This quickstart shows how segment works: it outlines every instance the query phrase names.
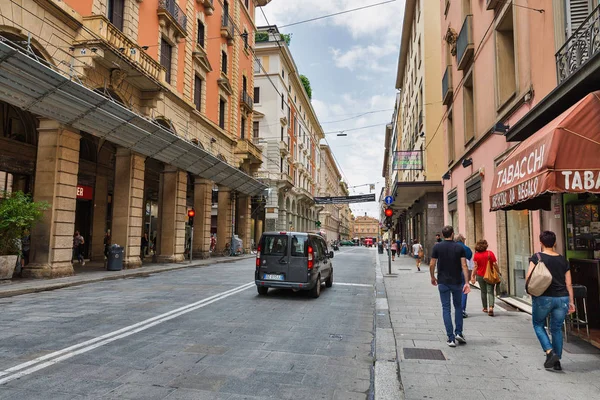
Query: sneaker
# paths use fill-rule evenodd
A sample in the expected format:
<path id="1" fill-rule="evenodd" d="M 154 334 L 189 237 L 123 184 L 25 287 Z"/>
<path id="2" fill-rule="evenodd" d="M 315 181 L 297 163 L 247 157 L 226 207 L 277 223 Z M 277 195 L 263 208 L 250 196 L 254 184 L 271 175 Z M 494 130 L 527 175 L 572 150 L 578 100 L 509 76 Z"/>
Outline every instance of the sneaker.
<path id="1" fill-rule="evenodd" d="M 457 334 L 456 337 L 456 342 L 458 342 L 460 344 L 465 344 L 467 343 L 466 339 L 463 334 Z"/>
<path id="2" fill-rule="evenodd" d="M 469 315 L 467 315 L 469 314 L 463 311 L 462 313 L 463 317 L 464 318 L 468 318 Z"/>
<path id="3" fill-rule="evenodd" d="M 559 362 L 560 360 L 558 356 L 552 349 L 549 353 L 546 353 L 546 360 L 544 363 L 544 367 L 547 369 L 553 368 L 556 362 Z"/>
<path id="4" fill-rule="evenodd" d="M 562 369 L 560 361 L 558 361 L 554 364 L 553 369 L 557 371 L 562 371 Z"/>
<path id="5" fill-rule="evenodd" d="M 448 340 L 447 343 L 448 346 L 451 347 L 456 347 L 456 342 L 453 340 Z"/>
<path id="6" fill-rule="evenodd" d="M 85 266 L 85 261 L 82 261 L 81 265 L 84 266 Z"/>

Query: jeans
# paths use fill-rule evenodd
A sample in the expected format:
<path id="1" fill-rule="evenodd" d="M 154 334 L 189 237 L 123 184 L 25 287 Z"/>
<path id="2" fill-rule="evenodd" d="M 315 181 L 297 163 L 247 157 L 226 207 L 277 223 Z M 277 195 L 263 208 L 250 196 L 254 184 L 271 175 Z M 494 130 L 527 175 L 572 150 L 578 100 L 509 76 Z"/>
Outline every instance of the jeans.
<path id="1" fill-rule="evenodd" d="M 532 320 L 535 333 L 544 351 L 552 349 L 559 358 L 562 356 L 563 342 L 562 326 L 568 312 L 569 302 L 569 297 L 555 297 L 543 296 L 537 297 L 533 296 L 532 305 Z M 552 343 L 544 327 L 547 316 L 550 316 L 550 322 L 549 326 L 552 337 Z"/>
<path id="2" fill-rule="evenodd" d="M 479 282 L 481 295 L 482 304 L 484 309 L 493 308 L 495 303 L 495 298 L 494 291 L 495 285 L 489 284 L 484 280 L 482 276 L 477 275 L 476 279 Z"/>
<path id="3" fill-rule="evenodd" d="M 447 336 L 450 341 L 455 341 L 455 335 L 462 335 L 463 327 L 462 302 L 462 285 L 438 284 L 438 288 L 442 305 L 443 313 L 443 318 Z M 451 296 L 455 311 L 455 319 L 456 329 L 454 330 L 451 313 Z"/>
<path id="4" fill-rule="evenodd" d="M 462 311 L 465 312 L 466 312 L 467 302 L 468 298 L 468 294 L 463 293 L 462 296 Z M 464 279 L 464 274 L 461 273 L 461 282 L 464 287 L 465 282 Z M 470 269 L 468 272 L 468 277 L 470 281 L 471 277 L 472 272 Z"/>

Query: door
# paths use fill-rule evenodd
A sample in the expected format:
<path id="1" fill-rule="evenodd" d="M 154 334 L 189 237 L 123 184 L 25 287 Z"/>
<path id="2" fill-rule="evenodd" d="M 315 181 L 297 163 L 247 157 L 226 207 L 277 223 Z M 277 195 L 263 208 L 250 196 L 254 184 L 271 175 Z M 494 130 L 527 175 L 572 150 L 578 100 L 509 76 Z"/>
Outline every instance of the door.
<path id="1" fill-rule="evenodd" d="M 78 199 L 76 202 L 75 225 L 75 230 L 79 231 L 84 239 L 84 243 L 82 251 L 82 254 L 85 259 L 89 259 L 89 252 L 91 241 L 92 202 L 93 201 Z M 102 235 L 104 233 L 100 232 L 98 234 Z"/>
<path id="2" fill-rule="evenodd" d="M 331 266 L 332 268 L 331 260 L 329 257 L 329 252 L 326 241 L 322 238 L 317 238 L 317 240 L 320 244 L 322 251 L 322 259 L 320 268 L 321 274 L 323 279 L 330 276 L 331 272 Z M 372 239 L 371 242 L 372 244 Z"/>
<path id="3" fill-rule="evenodd" d="M 294 282 L 308 282 L 308 253 L 309 237 L 305 234 L 294 233 L 290 235 L 291 237 L 289 273 L 289 281 Z M 315 261 L 314 266 L 318 265 Z"/>
<path id="4" fill-rule="evenodd" d="M 288 235 L 264 235 L 261 241 L 261 265 L 259 271 L 259 275 L 257 278 L 261 280 L 290 281 L 289 276 L 289 239 Z"/>

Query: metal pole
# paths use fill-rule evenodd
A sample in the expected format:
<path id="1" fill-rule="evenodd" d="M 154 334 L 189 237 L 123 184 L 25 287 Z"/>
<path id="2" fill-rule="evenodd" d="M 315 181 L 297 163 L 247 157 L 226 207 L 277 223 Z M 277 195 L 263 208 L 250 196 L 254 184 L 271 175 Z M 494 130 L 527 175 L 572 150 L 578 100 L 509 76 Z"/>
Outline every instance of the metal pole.
<path id="1" fill-rule="evenodd" d="M 194 232 L 194 228 L 195 227 L 191 226 L 190 241 L 190 256 L 189 258 L 191 264 L 193 257 L 193 242 Z"/>
<path id="2" fill-rule="evenodd" d="M 235 200 L 236 196 L 236 192 L 232 192 L 231 196 L 232 212 L 232 225 L 231 223 L 232 228 L 231 237 L 230 252 L 230 256 L 231 256 L 235 255 L 234 244 L 235 224 L 235 211 L 236 205 Z"/>
<path id="3" fill-rule="evenodd" d="M 393 239 L 393 229 L 390 229 L 391 234 L 390 237 L 388 247 L 388 274 L 390 275 L 392 274 L 391 263 L 391 242 Z"/>

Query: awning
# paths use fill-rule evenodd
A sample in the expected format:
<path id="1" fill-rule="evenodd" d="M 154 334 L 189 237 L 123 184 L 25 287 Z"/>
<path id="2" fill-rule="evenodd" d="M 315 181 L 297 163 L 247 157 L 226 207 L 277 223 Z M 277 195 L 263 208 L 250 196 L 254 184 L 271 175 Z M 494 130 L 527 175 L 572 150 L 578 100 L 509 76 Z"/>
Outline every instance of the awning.
<path id="1" fill-rule="evenodd" d="M 441 192 L 443 191 L 443 187 L 441 181 L 417 181 L 413 182 L 396 182 L 394 190 L 394 203 L 390 206 L 395 209 L 404 210 L 412 206 L 414 202 L 428 193 Z"/>
<path id="2" fill-rule="evenodd" d="M 10 45 L 10 41 L 1 41 L 0 46 L 0 100 L 38 115 L 56 120 L 65 125 L 87 132 L 123 147 L 223 185 L 247 195 L 259 195 L 267 186 L 234 167 L 221 160 L 187 140 L 164 128 L 151 120 L 136 113 L 71 79 L 58 70 L 52 69 L 28 55 L 16 45 Z"/>
<path id="3" fill-rule="evenodd" d="M 532 136 L 518 145 L 508 157 L 496 169 L 490 197 L 491 210 L 510 209 L 550 210 L 550 194 L 555 193 L 600 193 L 600 90 L 588 95 Z"/>

